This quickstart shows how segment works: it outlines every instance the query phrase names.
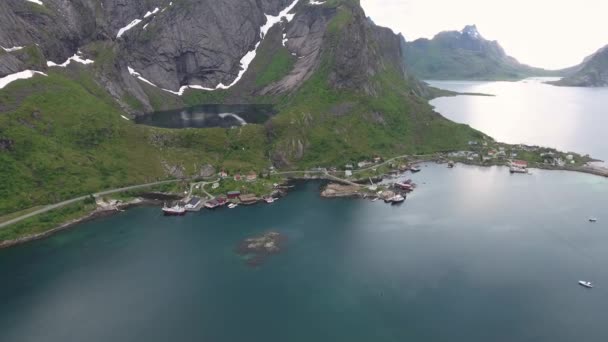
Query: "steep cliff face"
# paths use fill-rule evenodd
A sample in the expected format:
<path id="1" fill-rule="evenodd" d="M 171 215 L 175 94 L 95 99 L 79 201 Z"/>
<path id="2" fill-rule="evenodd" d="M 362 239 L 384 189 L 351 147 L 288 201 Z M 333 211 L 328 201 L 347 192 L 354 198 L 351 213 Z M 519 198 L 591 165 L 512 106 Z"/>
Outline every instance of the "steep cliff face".
<path id="1" fill-rule="evenodd" d="M 552 84 L 560 86 L 589 87 L 604 87 L 608 86 L 608 46 L 606 46 L 586 58 L 580 65 L 570 69 L 568 75 L 559 81 L 555 82 L 552 82 Z"/>
<path id="2" fill-rule="evenodd" d="M 111 42 L 120 54 L 120 64 L 132 64 L 135 70 L 164 88 L 178 90 L 180 86 L 189 83 L 212 87 L 222 82 L 228 84 L 236 78 L 242 57 L 252 50 L 260 39 L 261 28 L 266 22 L 266 15 L 275 16 L 288 5 L 287 0 L 226 0 L 222 1 L 166 0 L 76 0 L 72 1 L 54 0 L 44 0 L 41 4 L 20 0 L 7 0 L 0 3 L 0 45 L 8 49 L 15 47 L 32 47 L 40 53 L 40 60 L 61 63 L 91 42 L 100 41 Z M 13 71 L 31 66 L 14 56 L 12 52 L 0 62 L 2 76 Z"/>
<path id="3" fill-rule="evenodd" d="M 406 63 L 411 70 L 417 77 L 425 79 L 518 79 L 530 76 L 537 76 L 552 75 L 556 73 L 539 68 L 535 68 L 519 63 L 515 58 L 508 56 L 498 42 L 485 39 L 479 32 L 475 25 L 468 25 L 461 31 L 448 31 L 439 33 L 432 40 L 420 39 L 407 43 L 405 47 Z"/>
<path id="4" fill-rule="evenodd" d="M 275 16 L 291 4 L 283 0 L 249 1 L 225 1 L 204 0 L 190 2 L 180 5 L 175 4 L 165 12 L 153 16 L 138 29 L 125 34 L 123 44 L 125 48 L 122 59 L 145 78 L 162 88 L 177 91 L 184 85 L 195 85 L 210 89 L 223 88 L 233 84 L 238 78 L 242 69 L 242 65 L 250 61 L 241 61 L 255 49 L 265 33 L 263 26 L 273 21 Z"/>
<path id="5" fill-rule="evenodd" d="M 282 38 L 281 43 L 293 58 L 293 66 L 281 78 L 261 87 L 241 87 L 240 91 L 253 95 L 276 95 L 292 92 L 308 79 L 322 63 L 322 57 L 331 58 L 330 83 L 337 89 L 361 89 L 371 96 L 379 91 L 372 78 L 388 66 L 402 76 L 406 77 L 402 44 L 403 38 L 384 28 L 378 27 L 366 18 L 364 12 L 356 1 L 329 1 L 321 3 L 304 0 L 132 0 L 76 0 L 72 1 L 46 0 L 41 4 L 20 0 L 8 0 L 0 4 L 0 47 L 0 77 L 28 69 L 44 71 L 50 66 L 63 63 L 76 54 L 82 59 L 89 58 L 96 61 L 95 77 L 124 108 L 137 112 L 122 100 L 126 97 L 133 97 L 143 106 L 139 111 L 155 110 L 146 88 L 152 87 L 167 94 L 181 95 L 190 88 L 206 91 L 230 89 L 241 81 L 267 35 L 278 29 Z M 340 15 L 349 22 L 328 26 L 338 14 L 338 7 L 350 13 Z M 327 40 L 346 24 L 346 31 L 329 45 Z"/>

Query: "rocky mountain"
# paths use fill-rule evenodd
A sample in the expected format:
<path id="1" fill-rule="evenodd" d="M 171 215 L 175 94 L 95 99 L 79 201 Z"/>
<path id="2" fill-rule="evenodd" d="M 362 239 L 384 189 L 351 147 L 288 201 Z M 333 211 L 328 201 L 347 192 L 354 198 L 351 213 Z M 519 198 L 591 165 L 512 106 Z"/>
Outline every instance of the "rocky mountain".
<path id="1" fill-rule="evenodd" d="M 581 64 L 567 70 L 566 77 L 556 82 L 552 82 L 551 84 L 562 86 L 589 87 L 604 87 L 608 86 L 608 45 L 599 50 L 595 53 L 585 58 Z"/>
<path id="2" fill-rule="evenodd" d="M 258 171 L 273 165 L 284 169 L 318 166 L 337 166 L 374 155 L 390 156 L 407 153 L 428 153 L 465 147 L 469 140 L 485 138 L 481 133 L 451 122 L 433 112 L 427 101 L 433 91 L 410 75 L 404 61 L 404 38 L 369 21 L 357 0 L 23 0 L 0 1 L 0 206 L 0 214 L 106 188 L 172 177 L 197 175 L 210 166 L 232 172 Z M 251 124 L 232 129 L 213 128 L 176 130 L 137 125 L 130 120 L 134 115 L 206 103 L 264 103 L 274 105 L 278 114 L 263 125 Z"/>
<path id="3" fill-rule="evenodd" d="M 439 33 L 432 39 L 419 39 L 405 44 L 406 63 L 413 74 L 421 79 L 513 80 L 532 76 L 543 76 L 554 75 L 555 73 L 543 69 L 535 68 L 519 63 L 516 59 L 508 55 L 498 42 L 485 39 L 474 24 L 466 27 L 461 31 L 447 31 Z"/>

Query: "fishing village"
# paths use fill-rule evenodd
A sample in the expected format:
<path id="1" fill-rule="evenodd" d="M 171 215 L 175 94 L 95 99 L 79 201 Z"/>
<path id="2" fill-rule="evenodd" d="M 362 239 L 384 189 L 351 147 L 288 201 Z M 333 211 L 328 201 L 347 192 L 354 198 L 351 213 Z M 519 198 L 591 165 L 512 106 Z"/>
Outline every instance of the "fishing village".
<path id="1" fill-rule="evenodd" d="M 414 174 L 421 171 L 421 165 L 428 163 L 445 164 L 449 169 L 459 164 L 485 166 L 506 166 L 510 174 L 529 174 L 531 168 L 554 170 L 564 170 L 590 173 L 602 176 L 608 176 L 608 169 L 592 165 L 594 160 L 588 156 L 562 152 L 537 146 L 492 144 L 485 142 L 469 141 L 470 150 L 441 153 L 430 155 L 400 156 L 386 160 L 379 156 L 374 156 L 355 162 L 345 164 L 340 167 L 317 167 L 302 171 L 278 171 L 272 166 L 260 173 L 254 171 L 244 174 L 236 172 L 233 176 L 224 170 L 217 173 L 215 180 L 206 180 L 181 184 L 185 188 L 183 197 L 170 203 L 165 202 L 162 211 L 167 216 L 184 215 L 188 212 L 225 207 L 232 209 L 242 206 L 248 206 L 260 203 L 271 204 L 288 194 L 289 189 L 293 187 L 290 182 L 301 180 L 321 180 L 325 181 L 320 191 L 321 198 L 360 198 L 375 201 L 381 200 L 388 204 L 402 204 L 406 199 L 408 194 L 414 191 L 418 185 L 406 174 Z"/>
<path id="2" fill-rule="evenodd" d="M 386 159 L 381 156 L 371 156 L 332 167 L 314 167 L 307 170 L 297 170 L 287 171 L 270 166 L 263 170 L 219 170 L 210 165 L 205 165 L 204 172 L 193 178 L 183 174 L 175 174 L 172 179 L 107 191 L 77 198 L 84 203 L 83 211 L 57 223 L 42 232 L 32 234 L 12 240 L 0 242 L 0 249 L 43 238 L 86 221 L 108 216 L 135 206 L 159 206 L 164 216 L 181 216 L 191 212 L 200 212 L 206 210 L 229 209 L 260 204 L 270 205 L 284 197 L 294 188 L 293 182 L 315 180 L 321 180 L 320 196 L 327 199 L 338 198 L 354 198 L 385 202 L 389 205 L 398 205 L 405 202 L 409 194 L 419 186 L 409 176 L 421 171 L 423 166 L 433 163 L 453 168 L 460 164 L 484 167 L 501 166 L 514 175 L 527 175 L 534 169 L 573 171 L 608 177 L 608 169 L 589 156 L 536 146 L 505 144 L 482 140 L 469 142 L 466 150 L 424 155 L 403 155 Z M 51 210 L 55 205 L 40 210 Z M 0 224 L 11 224 L 10 220 Z"/>
<path id="3" fill-rule="evenodd" d="M 120 210 L 133 205 L 162 205 L 161 211 L 167 216 L 180 216 L 188 213 L 222 208 L 235 209 L 241 206 L 249 206 L 261 203 L 269 205 L 286 196 L 293 187 L 292 182 L 297 181 L 320 180 L 324 181 L 320 191 L 321 198 L 358 198 L 373 201 L 382 201 L 388 204 L 402 204 L 418 185 L 406 175 L 420 172 L 422 165 L 430 163 L 444 164 L 448 168 L 455 168 L 458 164 L 482 166 L 504 166 L 512 174 L 529 174 L 531 169 L 563 170 L 588 173 L 608 177 L 608 169 L 594 165 L 592 157 L 536 146 L 503 144 L 485 141 L 469 141 L 469 149 L 429 155 L 406 155 L 385 159 L 380 156 L 373 156 L 334 167 L 315 167 L 308 170 L 283 171 L 271 166 L 261 171 L 236 172 L 232 173 L 226 170 L 217 171 L 210 165 L 206 167 L 206 174 L 198 179 L 184 179 L 166 184 L 152 192 L 138 192 L 121 200 L 96 197 L 98 210 L 103 212 Z"/>

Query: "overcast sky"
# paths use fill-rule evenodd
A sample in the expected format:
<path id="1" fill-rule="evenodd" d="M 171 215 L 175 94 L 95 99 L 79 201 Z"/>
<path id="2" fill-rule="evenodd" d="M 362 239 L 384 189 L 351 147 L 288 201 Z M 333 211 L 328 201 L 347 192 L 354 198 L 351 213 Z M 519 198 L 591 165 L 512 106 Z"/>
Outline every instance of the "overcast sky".
<path id="1" fill-rule="evenodd" d="M 436 33 L 446 30 L 461 30 L 466 24 L 476 24 L 480 32 L 486 39 L 497 40 L 509 54 L 523 63 L 546 68 L 562 68 L 580 63 L 583 58 L 608 44 L 608 0 L 415 0 L 360 0 L 368 16 L 378 24 L 402 33 L 408 41 L 423 37 L 432 38 Z"/>

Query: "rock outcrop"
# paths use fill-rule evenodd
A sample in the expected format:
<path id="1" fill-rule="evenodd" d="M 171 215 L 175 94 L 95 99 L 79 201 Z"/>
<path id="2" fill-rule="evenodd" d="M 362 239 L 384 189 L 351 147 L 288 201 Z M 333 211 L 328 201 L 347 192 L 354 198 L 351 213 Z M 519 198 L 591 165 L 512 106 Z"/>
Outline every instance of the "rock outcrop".
<path id="1" fill-rule="evenodd" d="M 363 187 L 351 185 L 345 185 L 333 183 L 329 183 L 321 193 L 321 197 L 328 198 L 333 198 L 356 197 L 360 197 L 363 195 L 362 188 Z"/>
<path id="2" fill-rule="evenodd" d="M 275 231 L 269 231 L 259 236 L 251 237 L 244 240 L 239 243 L 236 248 L 236 253 L 244 257 L 247 264 L 252 267 L 256 267 L 265 262 L 268 256 L 278 254 L 284 250 L 287 239 L 283 234 Z"/>

